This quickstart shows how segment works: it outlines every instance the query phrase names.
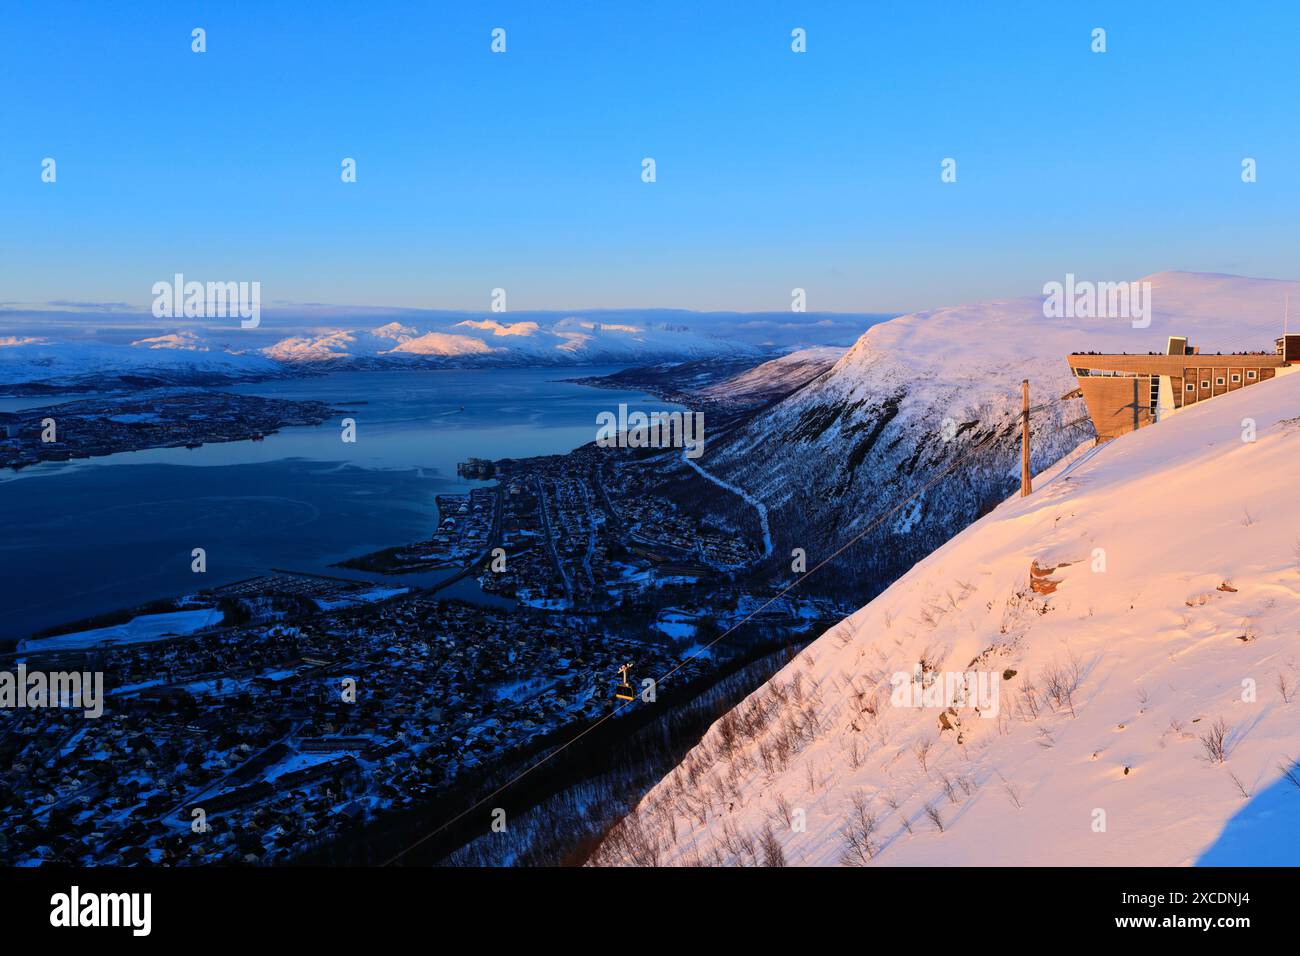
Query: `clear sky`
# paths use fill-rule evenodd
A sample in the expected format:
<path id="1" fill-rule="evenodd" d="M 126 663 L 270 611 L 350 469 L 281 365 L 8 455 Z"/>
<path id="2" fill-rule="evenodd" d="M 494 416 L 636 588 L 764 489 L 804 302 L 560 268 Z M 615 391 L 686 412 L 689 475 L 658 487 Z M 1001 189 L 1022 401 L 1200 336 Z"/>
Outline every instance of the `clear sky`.
<path id="1" fill-rule="evenodd" d="M 708 0 L 495 2 L 6 3 L 0 27 L 0 302 L 77 300 L 148 305 L 152 283 L 180 271 L 193 280 L 260 280 L 264 301 L 487 309 L 491 288 L 506 287 L 511 310 L 646 307 L 753 310 L 787 308 L 794 286 L 806 288 L 809 310 L 898 311 L 1036 291 L 1067 273 L 1116 281 L 1173 268 L 1295 278 L 1300 167 L 1300 6 L 1292 2 L 712 2 Z M 1258 160 L 1258 183 L 1241 182 L 1242 157 Z M 340 182 L 342 158 L 356 158 L 358 183 Z M 1106 28 L 1107 53 L 1090 52 L 1092 28 Z M 957 159 L 957 183 L 939 181 L 944 157 Z M 507 53 L 490 52 L 492 28 L 506 29 Z M 57 160 L 57 183 L 41 182 L 42 158 Z M 206 29 L 207 53 L 191 52 L 192 28 Z M 656 159 L 657 183 L 641 182 L 642 158 Z M 807 53 L 790 51 L 793 28 L 807 30 Z"/>

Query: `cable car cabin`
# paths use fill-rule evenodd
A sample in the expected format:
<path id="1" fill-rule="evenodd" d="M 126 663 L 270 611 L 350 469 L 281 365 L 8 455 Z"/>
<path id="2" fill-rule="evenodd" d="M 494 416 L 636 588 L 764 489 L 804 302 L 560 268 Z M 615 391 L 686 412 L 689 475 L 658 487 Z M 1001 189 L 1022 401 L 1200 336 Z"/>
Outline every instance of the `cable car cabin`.
<path id="1" fill-rule="evenodd" d="M 635 700 L 635 694 L 633 688 L 627 680 L 627 672 L 631 665 L 624 665 L 619 669 L 621 681 L 617 686 L 615 690 L 615 700 L 631 701 Z"/>

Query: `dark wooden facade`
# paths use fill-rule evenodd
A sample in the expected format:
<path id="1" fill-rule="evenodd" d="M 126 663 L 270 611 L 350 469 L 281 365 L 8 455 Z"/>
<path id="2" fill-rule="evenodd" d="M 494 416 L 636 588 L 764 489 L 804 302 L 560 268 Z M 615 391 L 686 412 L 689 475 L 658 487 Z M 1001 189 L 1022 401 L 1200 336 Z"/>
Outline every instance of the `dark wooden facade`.
<path id="1" fill-rule="evenodd" d="M 1069 361 L 1101 442 L 1157 421 L 1162 379 L 1167 379 L 1164 407 L 1167 412 L 1270 379 L 1291 362 L 1300 361 L 1300 335 L 1278 340 L 1276 353 L 1201 354 L 1179 337 L 1170 338 L 1169 354 L 1071 354 Z"/>

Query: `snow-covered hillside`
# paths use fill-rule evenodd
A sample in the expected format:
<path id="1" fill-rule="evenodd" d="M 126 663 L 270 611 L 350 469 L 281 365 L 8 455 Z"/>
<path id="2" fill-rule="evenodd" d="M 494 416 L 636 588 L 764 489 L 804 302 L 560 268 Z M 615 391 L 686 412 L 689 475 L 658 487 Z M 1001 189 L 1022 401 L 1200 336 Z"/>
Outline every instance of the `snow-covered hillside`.
<path id="1" fill-rule="evenodd" d="M 420 335 L 416 329 L 394 322 L 369 330 L 330 330 L 302 336 L 291 336 L 261 350 L 263 354 L 277 361 L 289 363 L 320 362 L 357 357 L 372 357 L 400 347 Z"/>
<path id="2" fill-rule="evenodd" d="M 795 351 L 760 364 L 740 374 L 702 390 L 699 394 L 702 399 L 748 405 L 759 405 L 775 400 L 808 383 L 813 379 L 829 370 L 846 352 L 842 347 L 820 346 Z"/>
<path id="3" fill-rule="evenodd" d="M 655 787 L 597 853 L 601 863 L 979 864 L 1178 865 L 1198 862 L 1300 865 L 1300 614 L 1300 533 L 1296 489 L 1300 447 L 1300 370 L 1195 406 L 1162 423 L 1098 447 L 1083 446 L 1038 478 L 1033 496 L 1011 498 L 922 561 L 867 606 L 825 634 L 714 726 L 672 774 Z M 1215 338 L 1186 320 L 1180 327 L 1225 348 L 1239 339 L 1225 329 Z M 965 697 L 947 675 L 975 673 L 977 694 Z M 1240 335 L 1246 345 L 1265 334 L 1263 324 Z"/>
<path id="4" fill-rule="evenodd" d="M 1066 359 L 1070 351 L 1164 351 L 1169 334 L 1186 335 L 1206 352 L 1270 349 L 1281 330 L 1285 295 L 1300 303 L 1300 283 L 1170 271 L 1149 277 L 1154 315 L 1148 328 L 1134 328 L 1130 319 L 1045 318 L 1041 295 L 960 306 L 903 316 L 874 326 L 825 374 L 728 435 L 712 436 L 702 466 L 767 503 L 781 556 L 803 547 L 811 564 L 826 556 L 880 513 L 917 492 L 979 444 L 981 450 L 862 541 L 829 578 L 838 590 L 890 581 L 1004 497 L 1018 483 L 1021 379 L 1030 378 L 1033 404 L 1050 403 L 1034 416 L 1033 458 L 1036 470 L 1046 467 L 1091 434 L 1082 400 L 1058 401 L 1075 384 Z"/>

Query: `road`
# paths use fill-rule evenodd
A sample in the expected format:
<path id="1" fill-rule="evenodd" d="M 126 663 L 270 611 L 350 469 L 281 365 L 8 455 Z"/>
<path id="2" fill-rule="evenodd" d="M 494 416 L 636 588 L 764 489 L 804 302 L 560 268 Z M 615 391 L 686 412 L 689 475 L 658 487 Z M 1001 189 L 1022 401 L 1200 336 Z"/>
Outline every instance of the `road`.
<path id="1" fill-rule="evenodd" d="M 539 509 L 542 519 L 548 545 L 552 558 L 553 564 L 563 584 L 568 604 L 571 608 L 574 602 L 572 586 L 562 563 L 559 558 L 549 517 L 549 511 L 546 501 L 544 484 L 539 478 L 537 481 L 538 491 Z"/>

